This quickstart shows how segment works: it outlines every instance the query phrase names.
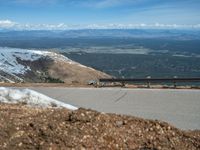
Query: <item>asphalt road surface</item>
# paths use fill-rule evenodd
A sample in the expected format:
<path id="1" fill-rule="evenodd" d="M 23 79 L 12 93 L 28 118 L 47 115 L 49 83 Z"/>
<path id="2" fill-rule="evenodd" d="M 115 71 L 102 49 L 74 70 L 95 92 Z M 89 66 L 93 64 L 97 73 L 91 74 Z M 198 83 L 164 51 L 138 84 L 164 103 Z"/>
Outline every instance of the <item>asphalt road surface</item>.
<path id="1" fill-rule="evenodd" d="M 148 119 L 156 119 L 160 120 L 165 121 L 179 128 L 187 130 L 188 129 L 200 129 L 200 90 L 174 89 L 136 89 L 114 88 L 79 88 L 47 87 L 35 87 L 30 89 L 32 89 L 48 96 L 56 99 L 73 105 L 79 107 L 90 108 L 101 112 L 105 112 L 131 115 Z"/>

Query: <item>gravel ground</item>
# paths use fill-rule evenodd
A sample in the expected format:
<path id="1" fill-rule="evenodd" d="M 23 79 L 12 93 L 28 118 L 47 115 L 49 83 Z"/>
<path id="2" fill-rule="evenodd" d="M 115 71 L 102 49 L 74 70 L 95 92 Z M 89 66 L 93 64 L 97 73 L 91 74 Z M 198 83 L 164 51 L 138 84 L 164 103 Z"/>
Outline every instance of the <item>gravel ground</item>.
<path id="1" fill-rule="evenodd" d="M 161 149 L 166 150 L 171 149 L 184 150 L 193 149 L 195 150 L 200 149 L 200 131 L 186 131 L 180 130 L 168 124 L 163 122 L 143 119 L 129 116 L 121 115 L 100 113 L 95 111 L 83 109 L 81 108 L 75 111 L 70 111 L 66 109 L 60 109 L 50 108 L 46 109 L 36 108 L 32 108 L 19 104 L 0 104 L 0 149 L 53 149 L 107 149 L 136 149 L 145 150 L 152 149 L 156 150 Z"/>

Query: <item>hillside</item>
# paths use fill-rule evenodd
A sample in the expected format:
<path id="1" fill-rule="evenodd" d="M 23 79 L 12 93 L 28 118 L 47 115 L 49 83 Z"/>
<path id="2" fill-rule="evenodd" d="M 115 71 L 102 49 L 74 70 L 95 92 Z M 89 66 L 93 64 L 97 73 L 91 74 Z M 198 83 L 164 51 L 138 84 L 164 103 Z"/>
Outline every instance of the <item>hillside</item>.
<path id="1" fill-rule="evenodd" d="M 91 80 L 96 80 L 100 78 L 109 77 L 109 75 L 93 69 L 94 68 L 87 67 L 69 59 L 63 55 L 53 52 L 46 51 L 30 50 L 11 48 L 0 48 L 0 82 L 8 82 L 12 83 L 19 82 L 51 82 L 61 83 L 65 82 L 67 84 L 87 84 Z"/>

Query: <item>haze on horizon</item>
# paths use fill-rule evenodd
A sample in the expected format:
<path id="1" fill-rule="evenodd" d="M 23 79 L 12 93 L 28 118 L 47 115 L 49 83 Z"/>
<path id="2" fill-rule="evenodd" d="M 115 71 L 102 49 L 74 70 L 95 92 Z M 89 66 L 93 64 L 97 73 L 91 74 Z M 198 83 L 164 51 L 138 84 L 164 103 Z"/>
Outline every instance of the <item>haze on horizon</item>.
<path id="1" fill-rule="evenodd" d="M 0 0 L 0 29 L 25 29 L 29 30 L 34 29 L 68 29 L 93 28 L 97 29 L 118 28 L 191 28 L 200 29 L 200 0 L 181 0 L 177 1 L 171 0 L 163 1 L 165 0 L 83 0 L 33 0 L 11 0 L 7 1 L 3 0 Z"/>

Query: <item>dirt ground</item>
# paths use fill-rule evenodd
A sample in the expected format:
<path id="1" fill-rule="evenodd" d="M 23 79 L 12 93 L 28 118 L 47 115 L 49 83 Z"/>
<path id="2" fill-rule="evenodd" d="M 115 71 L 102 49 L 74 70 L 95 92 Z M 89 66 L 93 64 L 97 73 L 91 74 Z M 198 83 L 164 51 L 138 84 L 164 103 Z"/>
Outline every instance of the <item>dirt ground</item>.
<path id="1" fill-rule="evenodd" d="M 74 84 L 58 83 L 57 83 L 0 83 L 0 87 L 95 87 L 90 85 Z"/>
<path id="2" fill-rule="evenodd" d="M 87 88 L 96 88 L 96 86 L 95 85 L 91 85 L 76 83 L 71 84 L 63 83 L 1 83 L 0 81 L 0 87 L 28 87 L 26 88 L 31 87 L 73 87 L 82 88 L 80 87 Z M 109 87 L 114 87 L 131 88 L 147 88 L 147 85 L 143 84 L 145 85 L 136 85 L 126 84 L 126 85 L 122 87 L 121 85 L 111 85 L 101 86 L 97 86 L 97 88 L 100 87 L 98 88 Z M 151 88 L 156 89 L 174 89 L 174 87 L 172 86 L 155 85 L 154 85 L 151 85 Z M 176 89 L 200 89 L 200 87 L 196 86 L 198 87 L 182 86 L 177 86 Z"/>
<path id="3" fill-rule="evenodd" d="M 143 119 L 129 116 L 110 114 L 100 113 L 95 111 L 83 109 L 82 108 L 75 111 L 70 111 L 66 109 L 45 108 L 31 108 L 21 104 L 0 104 L 0 149 L 47 149 L 51 150 L 62 149 L 123 149 L 150 150 L 148 149 L 157 150 L 161 149 L 164 150 L 172 149 L 183 150 L 195 150 L 200 149 L 200 131 L 183 131 L 163 122 Z"/>

